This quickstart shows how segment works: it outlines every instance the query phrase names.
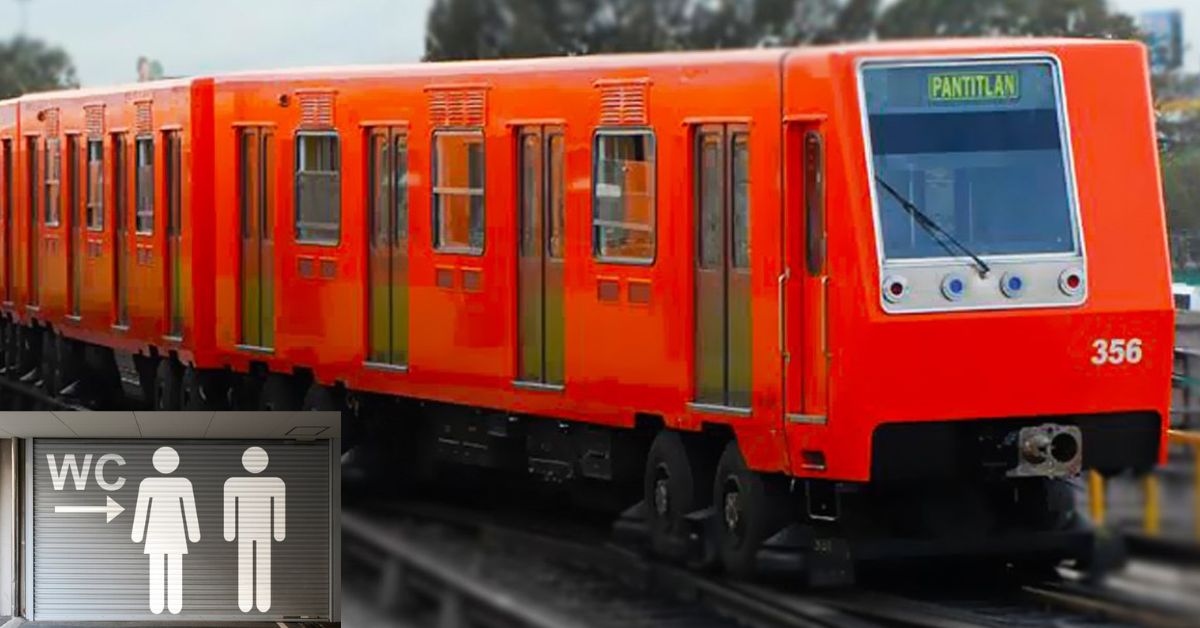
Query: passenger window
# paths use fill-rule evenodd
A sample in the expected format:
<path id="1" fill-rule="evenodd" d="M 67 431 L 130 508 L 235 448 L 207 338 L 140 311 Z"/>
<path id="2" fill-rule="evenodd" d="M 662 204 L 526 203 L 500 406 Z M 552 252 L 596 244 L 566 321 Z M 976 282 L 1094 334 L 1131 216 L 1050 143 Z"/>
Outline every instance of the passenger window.
<path id="1" fill-rule="evenodd" d="M 550 168 L 548 184 L 549 194 L 549 233 L 547 254 L 552 259 L 563 259 L 564 255 L 565 221 L 565 178 L 564 166 L 565 148 L 563 136 L 559 134 L 548 135 Z"/>
<path id="2" fill-rule="evenodd" d="M 482 132 L 442 132 L 435 135 L 434 184 L 434 246 L 436 250 L 477 255 L 482 253 L 485 242 L 485 171 L 484 138 Z"/>
<path id="3" fill-rule="evenodd" d="M 154 229 L 154 203 L 155 183 L 154 160 L 154 142 L 152 137 L 139 137 L 136 141 L 135 191 L 136 197 L 135 220 L 135 229 L 138 234 L 145 235 L 153 233 Z"/>
<path id="4" fill-rule="evenodd" d="M 810 275 L 820 275 L 824 270 L 826 242 L 824 215 L 824 154 L 822 137 L 818 132 L 810 131 L 805 135 L 804 150 L 804 190 L 807 269 Z"/>
<path id="5" fill-rule="evenodd" d="M 112 187 L 113 191 L 114 219 L 117 230 L 121 232 L 126 231 L 128 226 L 126 220 L 128 205 L 128 172 L 126 138 L 123 134 L 112 134 L 111 138 L 112 144 L 112 152 L 114 159 L 114 167 Z"/>
<path id="6" fill-rule="evenodd" d="M 171 131 L 164 134 L 166 150 L 166 157 L 167 217 L 167 233 L 174 236 L 181 235 L 182 176 L 182 163 L 181 137 L 179 131 Z"/>
<path id="7" fill-rule="evenodd" d="M 45 159 L 44 196 L 44 207 L 43 221 L 46 226 L 57 226 L 60 222 L 59 212 L 60 208 L 60 192 L 61 158 L 58 139 L 47 138 L 44 145 Z"/>
<path id="8" fill-rule="evenodd" d="M 103 201 L 104 197 L 103 180 L 103 141 L 99 139 L 88 140 L 87 148 L 88 154 L 86 223 L 89 230 L 100 231 L 104 229 L 104 218 Z"/>
<path id="9" fill-rule="evenodd" d="M 596 258 L 606 261 L 646 263 L 652 262 L 655 254 L 655 150 L 653 134 L 647 131 L 628 132 L 616 131 L 601 131 L 596 135 L 593 155 L 594 171 L 592 197 L 593 251 Z"/>
<path id="10" fill-rule="evenodd" d="M 340 238 L 340 144 L 338 135 L 329 133 L 311 133 L 296 135 L 296 148 L 295 185 L 296 189 L 295 230 L 297 242 L 311 244 L 336 245 Z"/>
<path id="11" fill-rule="evenodd" d="M 744 133 L 735 133 L 731 139 L 732 183 L 732 267 L 747 270 L 750 266 L 750 196 L 749 145 L 748 136 Z"/>

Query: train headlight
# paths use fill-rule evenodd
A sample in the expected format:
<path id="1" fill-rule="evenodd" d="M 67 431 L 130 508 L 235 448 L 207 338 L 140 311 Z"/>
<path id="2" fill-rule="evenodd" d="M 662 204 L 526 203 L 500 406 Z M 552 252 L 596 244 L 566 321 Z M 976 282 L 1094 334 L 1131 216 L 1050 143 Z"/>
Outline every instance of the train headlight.
<path id="1" fill-rule="evenodd" d="M 965 294 L 967 286 L 965 281 L 960 275 L 954 274 L 949 274 L 942 279 L 941 286 L 941 292 L 946 299 L 952 301 L 958 301 L 962 299 Z"/>
<path id="2" fill-rule="evenodd" d="M 1009 272 L 1004 274 L 1001 278 L 1000 283 L 1001 291 L 1006 297 L 1015 299 L 1020 297 L 1024 292 L 1026 285 L 1026 280 L 1019 274 Z"/>
<path id="3" fill-rule="evenodd" d="M 904 277 L 896 275 L 892 275 L 885 278 L 883 282 L 883 295 L 886 300 L 893 303 L 898 302 L 907 295 L 909 290 L 907 281 Z"/>
<path id="4" fill-rule="evenodd" d="M 1070 268 L 1062 272 L 1059 277 L 1059 287 L 1062 292 L 1068 296 L 1077 296 L 1082 292 L 1084 285 L 1084 279 L 1082 271 L 1077 268 Z"/>

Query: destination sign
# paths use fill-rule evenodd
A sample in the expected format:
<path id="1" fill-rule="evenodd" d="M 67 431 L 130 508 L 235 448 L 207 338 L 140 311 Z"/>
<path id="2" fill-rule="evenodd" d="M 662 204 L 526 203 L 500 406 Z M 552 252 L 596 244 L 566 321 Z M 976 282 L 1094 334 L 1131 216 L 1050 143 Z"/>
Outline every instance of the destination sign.
<path id="1" fill-rule="evenodd" d="M 937 102 L 989 101 L 1000 101 L 1015 100 L 1020 97 L 1020 86 L 1019 73 L 1015 71 L 992 71 L 988 72 L 974 72 L 936 73 L 928 75 L 928 93 L 930 101 Z"/>

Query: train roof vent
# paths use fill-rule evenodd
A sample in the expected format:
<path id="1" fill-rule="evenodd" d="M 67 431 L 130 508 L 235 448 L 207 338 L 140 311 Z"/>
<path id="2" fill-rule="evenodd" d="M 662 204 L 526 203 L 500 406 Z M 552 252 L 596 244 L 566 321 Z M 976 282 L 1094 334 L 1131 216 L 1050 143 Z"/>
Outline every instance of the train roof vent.
<path id="1" fill-rule="evenodd" d="M 59 108 L 48 108 L 42 112 L 42 118 L 44 122 L 44 127 L 46 135 L 53 137 L 59 135 L 60 130 L 59 117 Z"/>
<path id="2" fill-rule="evenodd" d="M 105 108 L 103 104 L 95 104 L 91 105 L 85 105 L 85 114 L 87 134 L 93 138 L 102 137 L 104 132 L 105 113 Z"/>
<path id="3" fill-rule="evenodd" d="M 648 125 L 648 95 L 649 81 L 645 79 L 598 80 L 595 84 L 601 95 L 601 108 L 600 125 L 607 126 Z"/>
<path id="4" fill-rule="evenodd" d="M 434 127 L 463 127 L 476 128 L 486 126 L 487 90 L 486 86 L 464 85 L 448 85 L 446 86 L 432 86 L 427 88 L 430 118 Z"/>
<path id="5" fill-rule="evenodd" d="M 300 128 L 305 129 L 329 129 L 334 127 L 334 110 L 335 92 L 331 90 L 305 90 L 296 92 L 300 110 Z"/>
<path id="6" fill-rule="evenodd" d="M 153 134 L 152 113 L 152 101 L 148 100 L 144 100 L 135 102 L 136 111 L 135 124 L 135 131 L 138 136 Z"/>

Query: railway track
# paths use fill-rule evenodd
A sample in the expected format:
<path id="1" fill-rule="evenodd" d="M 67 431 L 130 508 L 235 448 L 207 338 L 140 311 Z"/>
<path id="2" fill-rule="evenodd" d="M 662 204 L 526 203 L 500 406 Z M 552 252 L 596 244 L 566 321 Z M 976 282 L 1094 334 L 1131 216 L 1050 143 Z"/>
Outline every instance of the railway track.
<path id="1" fill-rule="evenodd" d="M 1149 606 L 1112 590 L 1090 587 L 1066 575 L 1060 580 L 1034 585 L 924 592 L 877 587 L 799 592 L 785 582 L 757 583 L 738 582 L 652 561 L 631 549 L 608 542 L 605 530 L 566 522 L 539 520 L 431 503 L 378 503 L 344 512 L 343 533 L 348 563 L 343 572 L 366 568 L 378 607 L 406 615 L 434 619 L 440 628 L 456 626 L 513 626 L 618 627 L 660 626 L 849 627 L 900 626 L 934 628 L 1057 626 L 1198 626 L 1200 621 L 1183 611 Z"/>

